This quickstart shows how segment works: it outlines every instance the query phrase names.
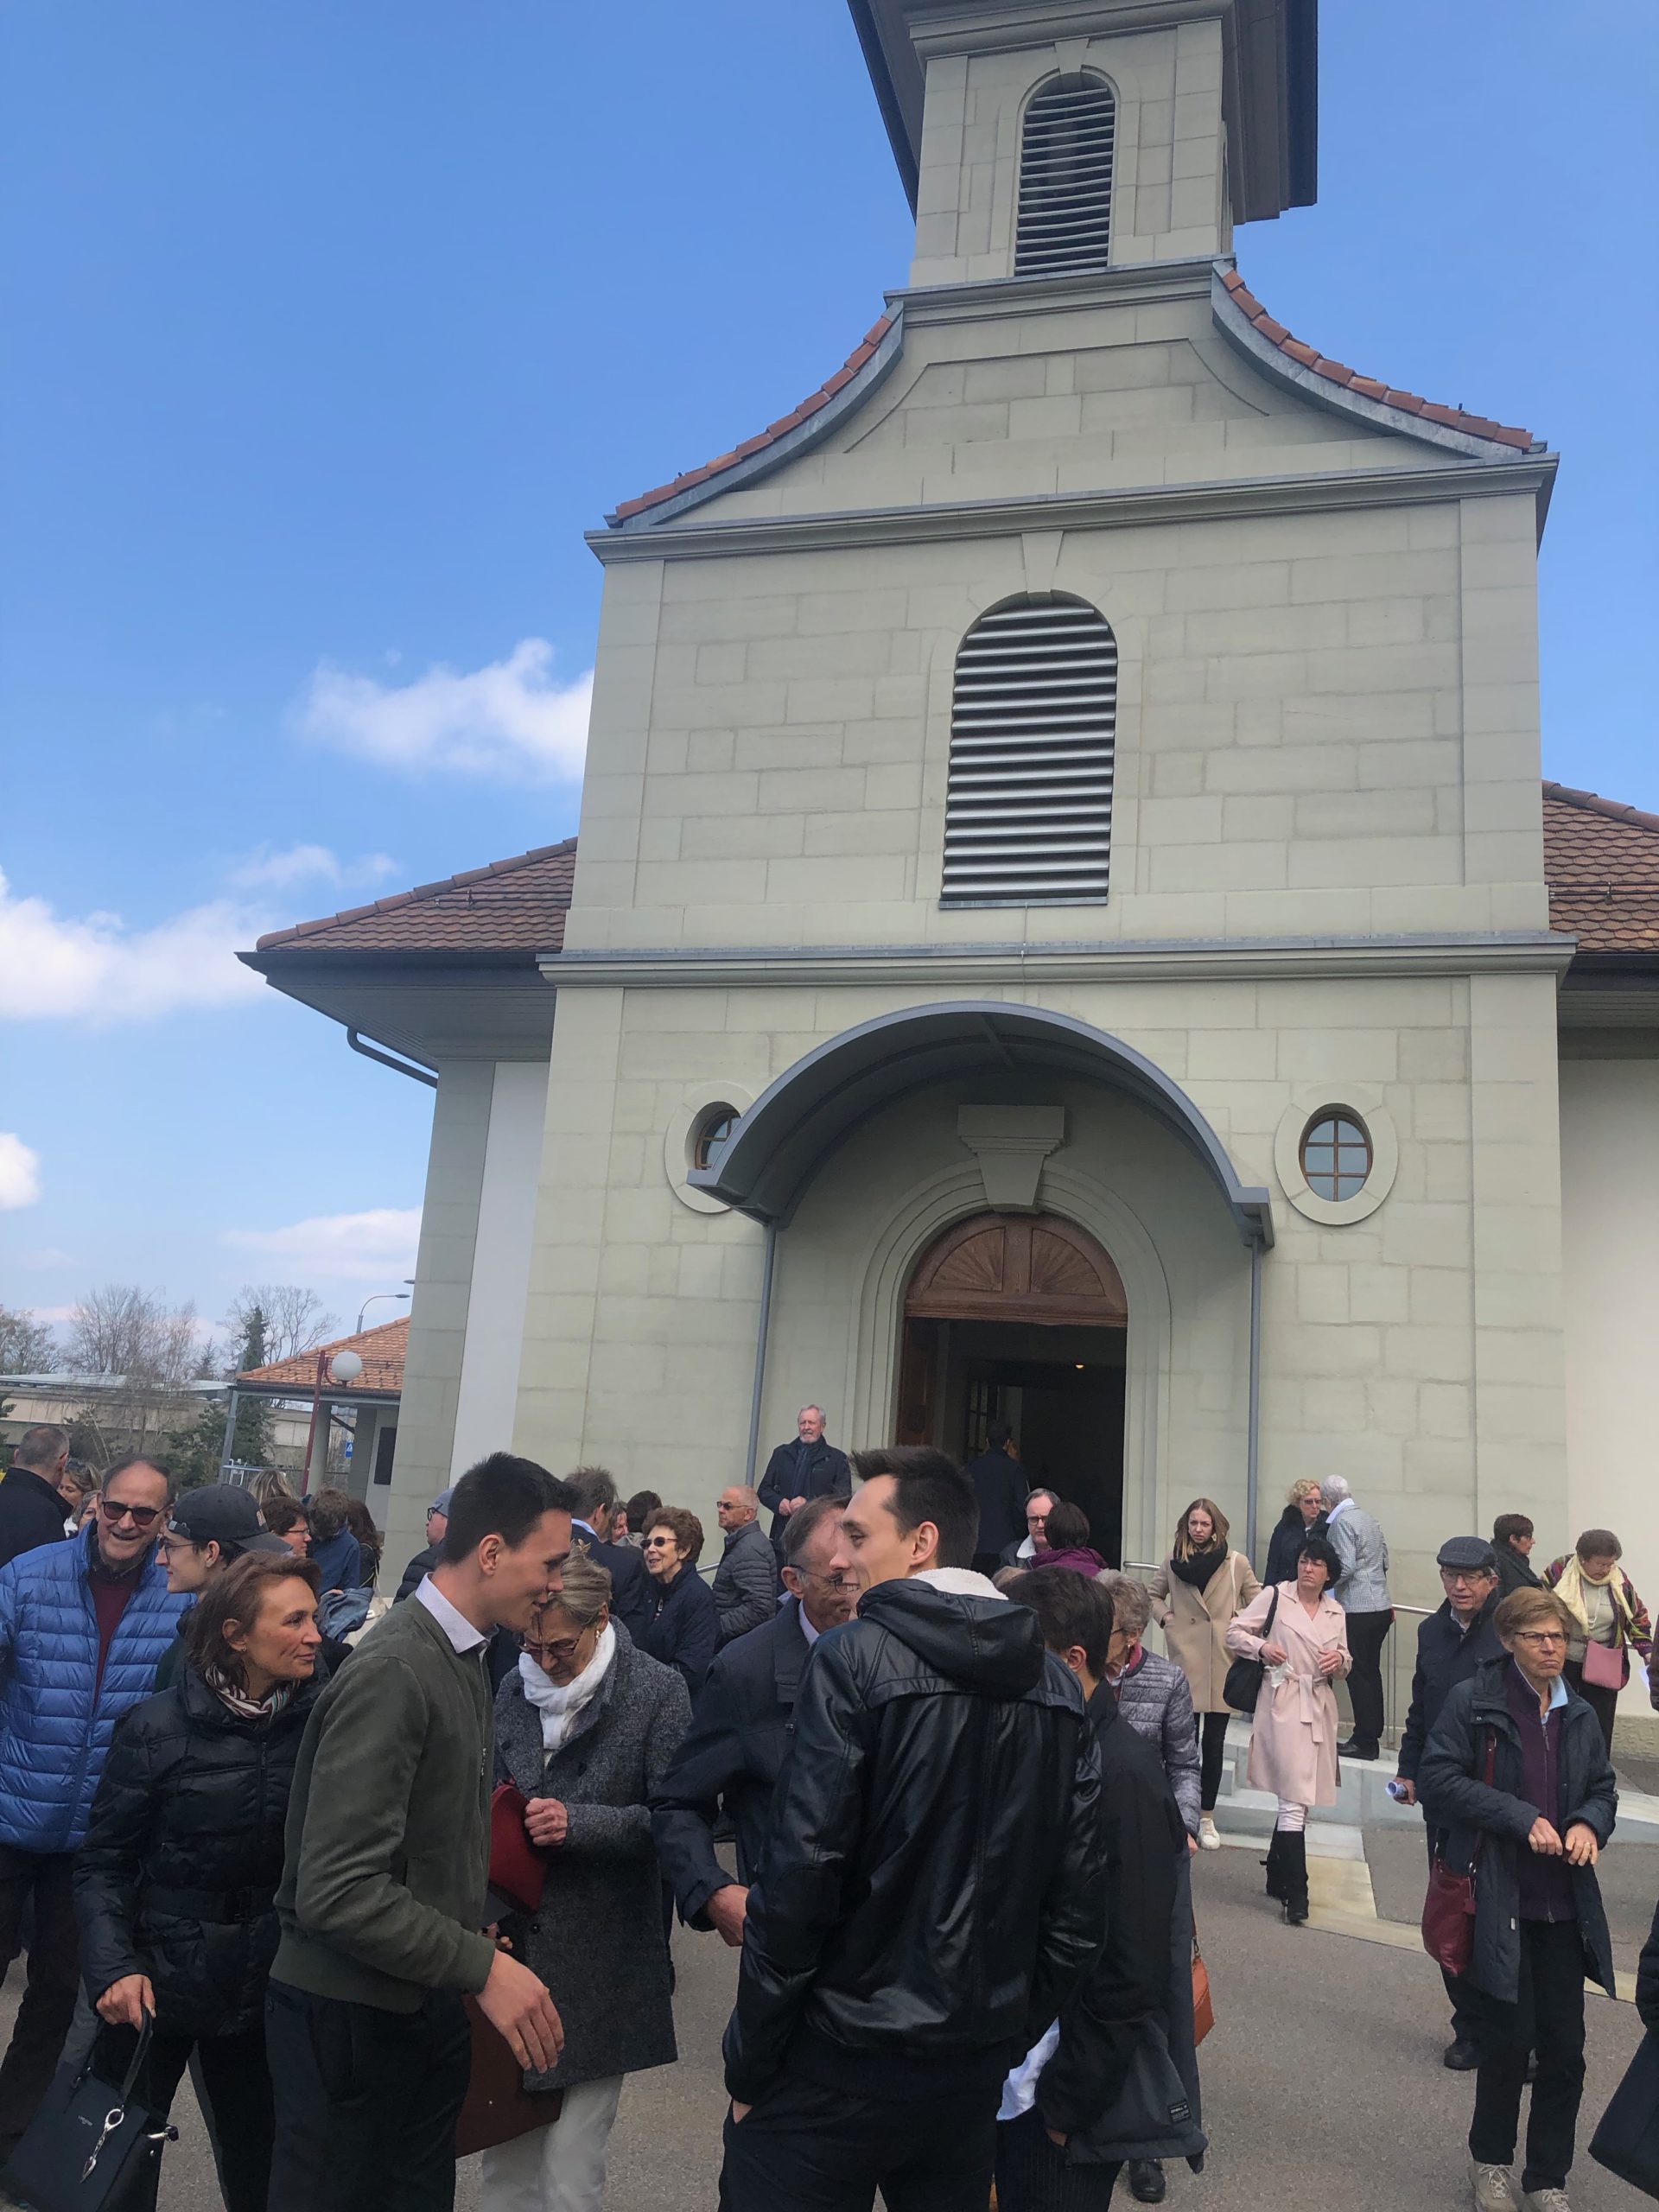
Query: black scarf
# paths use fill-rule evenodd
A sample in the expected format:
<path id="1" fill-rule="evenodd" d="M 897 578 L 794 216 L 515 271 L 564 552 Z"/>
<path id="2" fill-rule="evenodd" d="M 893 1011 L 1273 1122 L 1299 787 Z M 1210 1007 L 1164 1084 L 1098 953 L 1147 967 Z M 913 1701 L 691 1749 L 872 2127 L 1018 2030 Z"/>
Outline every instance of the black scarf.
<path id="1" fill-rule="evenodd" d="M 1171 1570 L 1177 1578 L 1197 1589 L 1203 1590 L 1228 1557 L 1228 1548 L 1224 1542 L 1193 1552 L 1185 1559 L 1173 1554 L 1170 1563 Z"/>

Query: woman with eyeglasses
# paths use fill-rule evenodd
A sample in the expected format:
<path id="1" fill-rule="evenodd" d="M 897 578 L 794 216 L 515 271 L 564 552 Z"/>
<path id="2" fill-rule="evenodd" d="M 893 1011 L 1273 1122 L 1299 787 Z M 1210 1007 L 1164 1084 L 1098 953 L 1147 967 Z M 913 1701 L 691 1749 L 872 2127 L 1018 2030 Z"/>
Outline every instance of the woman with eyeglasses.
<path id="1" fill-rule="evenodd" d="M 650 1581 L 647 1622 L 639 1637 L 641 1647 L 653 1657 L 679 1669 L 693 1696 L 700 1690 L 718 1644 L 718 1613 L 711 1588 L 697 1575 L 696 1564 L 705 1538 L 700 1520 L 684 1509 L 660 1506 L 650 1516 L 645 1530 L 644 1557 Z"/>
<path id="2" fill-rule="evenodd" d="M 1479 2061 L 1468 2152 L 1475 2212 L 1511 2212 L 1518 2199 L 1512 2171 L 1530 2052 L 1537 2053 L 1518 2202 L 1533 2212 L 1564 2212 L 1584 2074 L 1586 1974 L 1615 1995 L 1613 1958 L 1595 1867 L 1613 1831 L 1618 1803 L 1614 1776 L 1595 1713 L 1563 1676 L 1576 1618 L 1551 1590 L 1519 1589 L 1498 1605 L 1492 1621 L 1504 1653 L 1452 1689 L 1429 1737 L 1416 1777 L 1419 1802 L 1444 1835 L 1440 1857 L 1454 1873 L 1474 1872 L 1473 1957 L 1465 1980 L 1473 1994 Z"/>
<path id="3" fill-rule="evenodd" d="M 610 1609 L 611 1574 L 580 1552 L 565 1564 L 561 1597 L 533 1616 L 515 1673 L 504 1681 L 496 1699 L 497 1775 L 524 1793 L 528 1840 L 548 1861 L 541 1907 L 506 1923 L 517 1955 L 556 1990 L 566 2042 L 555 2068 L 524 2075 L 527 2092 L 563 2091 L 559 2120 L 483 2154 L 483 2212 L 596 2212 L 605 2191 L 607 2144 L 626 2075 L 676 2061 L 669 1961 L 648 1806 L 690 1723 L 690 1697 L 677 1671 L 640 1651 Z"/>

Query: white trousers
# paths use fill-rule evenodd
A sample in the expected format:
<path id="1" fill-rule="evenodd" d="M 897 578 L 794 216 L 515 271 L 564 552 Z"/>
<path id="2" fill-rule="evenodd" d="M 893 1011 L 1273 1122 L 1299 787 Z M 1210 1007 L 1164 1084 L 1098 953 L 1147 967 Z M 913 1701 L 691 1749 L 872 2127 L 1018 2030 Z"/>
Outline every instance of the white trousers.
<path id="1" fill-rule="evenodd" d="M 618 2076 L 588 2082 L 566 2090 L 558 2121 L 482 2153 L 482 2212 L 599 2212 L 605 2188 L 607 2146 L 625 2077 Z"/>
<path id="2" fill-rule="evenodd" d="M 1286 1833 L 1300 1834 L 1305 1830 L 1307 1807 L 1279 1797 L 1277 1803 L 1276 1828 Z"/>

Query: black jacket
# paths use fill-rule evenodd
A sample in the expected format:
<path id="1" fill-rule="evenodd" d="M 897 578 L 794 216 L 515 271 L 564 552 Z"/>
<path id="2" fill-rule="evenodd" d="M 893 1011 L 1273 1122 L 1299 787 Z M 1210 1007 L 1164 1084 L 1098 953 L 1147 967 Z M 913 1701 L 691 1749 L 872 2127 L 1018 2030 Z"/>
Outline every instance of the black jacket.
<path id="1" fill-rule="evenodd" d="M 0 1480 L 0 1567 L 23 1554 L 64 1540 L 67 1507 L 54 1484 L 35 1471 L 13 1465 Z"/>
<path id="2" fill-rule="evenodd" d="M 1495 1544 L 1499 1580 L 1497 1595 L 1500 1601 L 1519 1588 L 1541 1588 L 1545 1586 L 1540 1575 L 1532 1569 L 1528 1560 L 1506 1542 Z"/>
<path id="3" fill-rule="evenodd" d="M 693 1705 L 691 1725 L 652 1801 L 653 1839 L 663 1874 L 675 1892 L 683 1921 L 706 1930 L 708 1899 L 732 1879 L 714 1851 L 713 1828 L 721 1802 L 735 1831 L 738 1880 L 746 1885 L 754 1878 L 769 1834 L 773 1793 L 791 1739 L 793 1710 L 809 1652 L 797 1598 L 790 1597 L 769 1624 L 740 1637 L 720 1650 Z"/>
<path id="4" fill-rule="evenodd" d="M 1272 1531 L 1262 1580 L 1268 1588 L 1295 1579 L 1297 1556 L 1303 1543 L 1311 1536 L 1327 1537 L 1328 1522 L 1323 1511 L 1312 1524 L 1305 1522 L 1299 1505 L 1287 1504 Z"/>
<path id="5" fill-rule="evenodd" d="M 1471 1679 L 1480 1667 L 1506 1656 L 1491 1621 L 1501 1595 L 1494 1591 L 1466 1632 L 1458 1629 L 1447 1602 L 1420 1624 L 1410 1704 L 1398 1752 L 1397 1773 L 1415 1782 L 1427 1737 L 1435 1726 L 1450 1691 L 1459 1683 Z"/>
<path id="6" fill-rule="evenodd" d="M 1186 1852 L 1186 1832 L 1156 1751 L 1121 1717 L 1115 1693 L 1103 1682 L 1086 1707 L 1101 1762 L 1101 1816 L 1107 1864 L 1104 1946 L 1060 2015 L 1060 2042 L 1039 2078 L 1036 2100 L 1046 2126 L 1086 2140 L 1090 2125 L 1109 2111 L 1122 2092 L 1136 2045 L 1153 2020 L 1166 2033 L 1172 1957 L 1171 1923 L 1176 1900 L 1179 1866 Z"/>
<path id="7" fill-rule="evenodd" d="M 1635 1996 L 1636 2008 L 1647 2031 L 1659 2035 L 1659 1910 L 1656 1909 L 1651 1930 L 1638 1960 Z"/>
<path id="8" fill-rule="evenodd" d="M 966 1464 L 963 1471 L 972 1479 L 979 1506 L 980 1519 L 976 1549 L 977 1554 L 1000 1554 L 1011 1543 L 1017 1546 L 1026 1534 L 1025 1513 L 1028 1486 L 1020 1464 L 1001 1447 L 994 1447 Z"/>
<path id="9" fill-rule="evenodd" d="M 1570 1825 L 1583 1821 L 1604 1847 L 1611 1835 L 1617 1814 L 1617 1787 L 1596 1716 L 1588 1705 L 1570 1689 L 1561 1719 L 1559 1802 L 1555 1807 L 1538 1808 L 1522 1798 L 1522 1746 L 1503 1685 L 1509 1658 L 1491 1663 L 1450 1692 L 1425 1749 L 1417 1777 L 1420 1802 L 1431 1822 L 1447 1831 L 1441 1850 L 1449 1867 L 1466 1872 L 1481 1841 L 1476 1893 L 1474 1955 L 1469 1979 L 1488 1995 L 1514 2004 L 1519 1986 L 1518 1863 L 1535 1820 L 1543 1812 L 1562 1837 Z M 1611 1941 L 1594 1868 L 1571 1869 L 1574 1901 L 1588 1974 L 1615 1994 Z M 1488 1735 L 1497 1738 L 1493 1784 L 1484 1783 Z"/>
<path id="10" fill-rule="evenodd" d="M 411 1557 L 406 1566 L 393 1599 L 394 1604 L 404 1601 L 410 1597 L 424 1578 L 430 1573 L 438 1562 L 438 1545 L 433 1544 L 426 1547 Z"/>
<path id="11" fill-rule="evenodd" d="M 851 1472 L 848 1457 L 821 1437 L 802 1453 L 798 1440 L 776 1447 L 770 1457 L 758 1491 L 760 1504 L 774 1513 L 771 1534 L 775 1543 L 779 1539 L 785 1517 L 777 1511 L 782 1499 L 799 1496 L 808 1501 L 829 1494 L 849 1499 L 851 1495 Z"/>
<path id="12" fill-rule="evenodd" d="M 757 1520 L 750 1520 L 728 1535 L 711 1585 L 718 1618 L 718 1634 L 721 1646 L 766 1624 L 777 1611 L 779 1592 L 777 1558 L 773 1547 Z"/>
<path id="13" fill-rule="evenodd" d="M 612 1609 L 627 1628 L 632 1639 L 638 1643 L 650 1614 L 650 1592 L 652 1587 L 641 1552 L 631 1547 L 611 1543 L 598 1537 L 584 1522 L 573 1523 L 575 1541 L 586 1546 L 592 1562 L 606 1569 L 612 1577 Z"/>
<path id="14" fill-rule="evenodd" d="M 232 1713 L 193 1669 L 175 1684 L 131 1708 L 118 1723 L 73 1871 L 83 1980 L 93 2000 L 115 1980 L 145 1973 L 156 1989 L 157 2027 L 168 2036 L 211 2037 L 243 2032 L 262 2018 L 265 1984 L 279 1937 L 274 1897 L 283 1867 L 284 1829 L 297 1751 L 321 1681 L 301 1685 L 273 1720 L 259 1723 Z"/>
<path id="15" fill-rule="evenodd" d="M 694 1699 L 700 1689 L 717 1648 L 718 1618 L 712 1591 L 692 1564 L 687 1563 L 667 1586 L 646 1573 L 646 1601 L 644 1622 L 632 1639 L 648 1656 L 679 1669 Z"/>
<path id="16" fill-rule="evenodd" d="M 796 1704 L 794 1740 L 778 1786 L 772 1835 L 749 1898 L 736 2001 L 724 2042 L 727 2088 L 736 2101 L 753 2102 L 786 2065 L 835 2088 L 893 2096 L 982 2077 L 987 2089 L 1054 2019 L 1102 1942 L 1104 1876 L 1098 1756 L 1073 1676 L 1044 1649 L 1034 1616 L 1000 1598 L 957 1594 L 912 1579 L 878 1586 L 861 1599 L 857 1618 L 822 1636 L 813 1648 Z"/>

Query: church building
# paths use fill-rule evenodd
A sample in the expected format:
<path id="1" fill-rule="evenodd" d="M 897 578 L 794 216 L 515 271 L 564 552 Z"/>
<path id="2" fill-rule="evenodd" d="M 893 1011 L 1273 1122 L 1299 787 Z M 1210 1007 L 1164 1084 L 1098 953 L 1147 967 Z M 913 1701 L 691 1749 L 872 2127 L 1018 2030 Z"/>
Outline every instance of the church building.
<path id="1" fill-rule="evenodd" d="M 1186 1501 L 1212 1496 L 1258 1557 L 1293 1478 L 1342 1471 L 1389 1535 L 1399 1599 L 1437 1603 L 1436 1546 L 1512 1510 L 1532 1515 L 1547 1559 L 1590 1522 L 1620 1529 L 1638 1588 L 1659 1583 L 1647 1455 L 1659 1425 L 1659 817 L 1541 781 L 1535 569 L 1556 459 L 1531 432 L 1430 401 L 1322 353 L 1250 290 L 1246 226 L 1316 196 L 1315 0 L 851 0 L 871 79 L 917 218 L 910 279 L 817 391 L 709 464 L 620 505 L 588 541 L 607 570 L 580 836 L 265 938 L 247 958 L 270 981 L 435 1088 L 434 1128 L 395 1467 L 373 1501 L 401 1560 L 430 1497 L 482 1451 L 508 1444 L 557 1470 L 595 1460 L 702 1516 L 817 1403 L 838 1446 L 926 1440 L 965 1455 L 1007 1418 L 1028 1470 L 1085 1505 L 1102 1551 L 1156 1562 Z"/>

